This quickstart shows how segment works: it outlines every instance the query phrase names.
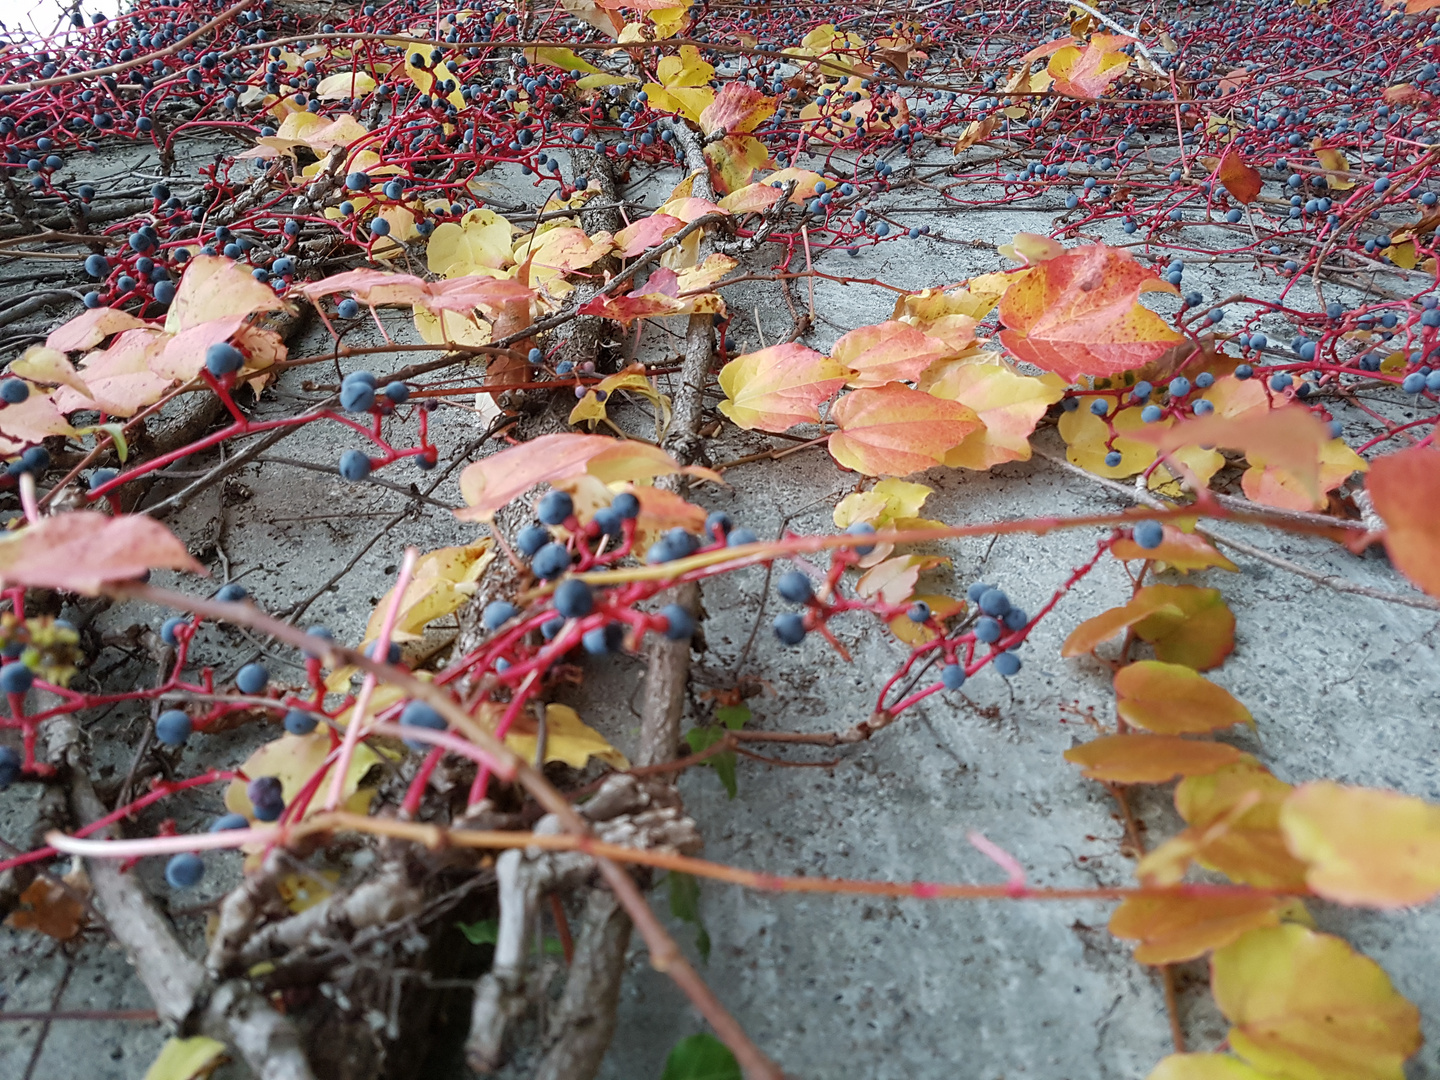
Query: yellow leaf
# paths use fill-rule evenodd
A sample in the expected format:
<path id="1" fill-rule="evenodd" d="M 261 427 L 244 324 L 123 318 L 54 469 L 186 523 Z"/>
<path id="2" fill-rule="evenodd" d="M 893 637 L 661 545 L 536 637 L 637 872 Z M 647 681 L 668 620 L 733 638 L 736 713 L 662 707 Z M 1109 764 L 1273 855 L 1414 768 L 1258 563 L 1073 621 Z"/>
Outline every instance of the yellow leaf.
<path id="1" fill-rule="evenodd" d="M 1235 748 L 1221 743 L 1191 740 L 1173 736 L 1120 734 L 1098 738 L 1063 752 L 1066 760 L 1081 765 L 1087 778 L 1116 783 L 1164 783 L 1179 775 L 1201 775 L 1240 760 L 1241 752 Z"/>
<path id="2" fill-rule="evenodd" d="M 840 398 L 829 412 L 838 429 L 828 439 L 829 452 L 841 466 L 868 475 L 904 476 L 942 464 L 947 454 L 982 426 L 979 419 L 969 407 L 928 395 L 898 383 L 890 383 L 882 387 L 858 389 Z"/>
<path id="3" fill-rule="evenodd" d="M 1117 714 L 1129 724 L 1160 734 L 1202 733 L 1252 721 L 1249 711 L 1226 690 L 1206 679 L 1188 666 L 1157 661 L 1139 661 L 1121 668 L 1113 680 L 1117 696 Z"/>
<path id="4" fill-rule="evenodd" d="M 254 279 L 250 273 L 228 258 L 201 254 L 195 257 L 187 264 L 166 318 L 164 331 L 173 335 L 211 321 L 229 317 L 245 316 L 283 309 L 287 306 L 270 287 Z"/>
<path id="5" fill-rule="evenodd" d="M 742 428 L 781 432 L 797 424 L 819 422 L 818 405 L 830 399 L 844 384 L 848 370 L 830 358 L 798 343 L 791 342 L 773 346 L 737 357 L 726 364 L 719 373 L 718 381 L 727 398 L 718 405 L 721 412 Z"/>
<path id="6" fill-rule="evenodd" d="M 1321 148 L 1315 150 L 1315 156 L 1325 170 L 1327 185 L 1329 189 L 1345 191 L 1355 187 L 1356 181 L 1350 177 L 1350 165 L 1346 156 L 1342 150 Z"/>
<path id="7" fill-rule="evenodd" d="M 1440 807 L 1398 792 L 1343 786 L 1326 780 L 1302 785 L 1290 794 L 1280 809 L 1280 826 L 1291 853 L 1308 864 L 1305 880 L 1317 894 L 1341 903 L 1389 908 L 1425 903 L 1440 893 Z"/>
<path id="8" fill-rule="evenodd" d="M 856 522 L 867 522 L 879 529 L 892 524 L 896 519 L 916 517 L 930 495 L 934 493 L 934 489 L 923 484 L 892 478 L 881 480 L 868 490 L 849 494 L 837 504 L 833 514 L 833 520 L 837 528 L 844 529 Z"/>
<path id="9" fill-rule="evenodd" d="M 635 392 L 649 400 L 659 412 L 660 432 L 667 430 L 670 422 L 671 410 L 669 399 L 657 391 L 650 380 L 644 373 L 644 366 L 636 364 L 621 372 L 608 376 L 589 389 L 572 410 L 567 422 L 573 425 L 586 421 L 595 422 L 606 418 L 606 407 L 612 395 L 617 391 L 624 390 Z"/>
<path id="10" fill-rule="evenodd" d="M 413 312 L 415 326 L 422 339 L 430 344 L 455 344 L 469 346 L 484 346 L 492 340 L 491 328 L 488 322 L 470 317 L 461 312 L 446 310 L 436 313 L 420 305 L 415 305 Z"/>
<path id="11" fill-rule="evenodd" d="M 563 762 L 576 770 L 584 768 L 590 758 L 594 757 L 618 769 L 629 769 L 628 759 L 579 718 L 574 709 L 561 704 L 547 704 L 546 714 L 545 762 Z M 538 727 L 526 713 L 513 725 L 505 741 L 506 746 L 524 759 L 533 762 L 538 742 Z"/>
<path id="12" fill-rule="evenodd" d="M 1067 459 L 1072 463 L 1096 475 L 1112 479 L 1125 479 L 1145 470 L 1157 458 L 1154 446 L 1137 440 L 1129 435 L 1145 426 L 1152 427 L 1169 423 L 1168 418 L 1153 425 L 1143 425 L 1138 408 L 1122 410 L 1111 417 L 1116 434 L 1113 443 L 1107 443 L 1111 433 L 1106 421 L 1089 410 L 1094 401 L 1103 400 L 1110 404 L 1112 400 L 1095 397 L 1081 397 L 1078 409 L 1062 413 L 1058 422 L 1058 430 L 1067 444 Z M 1112 449 L 1122 455 L 1117 465 L 1107 465 L 1105 459 Z"/>
<path id="13" fill-rule="evenodd" d="M 263 776 L 273 776 L 280 779 L 284 801 L 288 805 L 321 767 L 331 750 L 332 742 L 328 727 L 304 736 L 286 734 L 260 747 L 242 764 L 242 771 L 251 779 Z M 361 743 L 356 746 L 345 780 L 342 798 L 346 809 L 366 812 L 373 789 L 360 789 L 360 781 L 381 759 L 368 745 Z M 225 794 L 225 809 L 254 820 L 253 807 L 246 791 L 246 781 L 237 778 L 230 783 Z M 306 817 L 322 809 L 325 800 L 322 794 L 311 800 L 306 810 Z M 382 708 L 384 699 L 377 693 L 377 700 L 371 703 L 375 709 Z M 328 792 L 328 779 L 321 783 L 321 792 Z"/>
<path id="14" fill-rule="evenodd" d="M 454 612 L 464 605 L 475 592 L 478 581 L 494 558 L 489 539 L 483 539 L 472 545 L 443 548 L 427 553 L 418 560 L 412 579 L 403 595 L 392 640 L 401 642 L 419 639 L 429 623 Z M 394 591 L 392 587 L 372 610 L 362 646 L 376 640 Z"/>
<path id="15" fill-rule="evenodd" d="M 548 46 L 525 48 L 522 52 L 528 61 L 535 64 L 556 67 L 568 72 L 577 70 L 586 74 L 600 74 L 600 69 L 580 57 L 574 52 L 567 48 Z"/>
<path id="16" fill-rule="evenodd" d="M 905 612 L 888 622 L 890 629 L 897 639 L 913 647 L 926 644 L 938 635 L 929 625 L 913 622 Z M 963 613 L 967 606 L 964 601 L 943 595 L 931 594 L 916 594 L 908 598 L 913 601 L 927 603 L 933 619 L 943 622 Z"/>
<path id="17" fill-rule="evenodd" d="M 1194 959 L 1212 950 L 1227 946 L 1251 929 L 1278 926 L 1284 900 L 1262 892 L 1251 894 L 1208 896 L 1169 895 L 1128 896 L 1111 916 L 1108 929 L 1116 937 L 1140 941 L 1135 951 L 1136 961 L 1148 964 L 1170 964 Z"/>
<path id="18" fill-rule="evenodd" d="M 373 77 L 362 71 L 336 73 L 320 80 L 314 92 L 321 100 L 331 100 L 360 97 L 374 90 L 377 84 Z"/>
<path id="19" fill-rule="evenodd" d="M 427 265 L 432 273 L 443 276 L 459 276 L 469 271 L 451 272 L 455 267 L 478 266 L 499 269 L 513 264 L 512 238 L 513 230 L 508 220 L 488 209 L 477 208 L 466 213 L 459 223 L 445 222 L 435 227 L 427 246 Z"/>
<path id="20" fill-rule="evenodd" d="M 185 1038 L 170 1037 L 166 1040 L 159 1054 L 145 1074 L 144 1080 L 192 1080 L 196 1077 L 209 1074 L 219 1062 L 226 1048 L 224 1043 L 204 1035 Z"/>
<path id="21" fill-rule="evenodd" d="M 946 455 L 946 467 L 985 470 L 1003 462 L 1028 460 L 1031 455 L 1029 436 L 1050 405 L 1064 396 L 1066 383 L 1053 373 L 1037 377 L 1017 373 L 996 354 L 982 354 L 984 360 L 951 363 L 926 389 L 933 395 L 960 402 L 974 411 L 984 425 Z"/>
<path id="22" fill-rule="evenodd" d="M 1403 1061 L 1418 1049 L 1422 1041 L 1417 1008 L 1396 992 L 1383 969 L 1342 940 L 1292 923 L 1250 931 L 1235 942 L 1217 951 L 1212 958 L 1212 989 L 1217 1005 L 1232 1025 L 1228 1040 L 1234 1052 L 1258 1069 L 1293 1080 L 1403 1080 Z"/>

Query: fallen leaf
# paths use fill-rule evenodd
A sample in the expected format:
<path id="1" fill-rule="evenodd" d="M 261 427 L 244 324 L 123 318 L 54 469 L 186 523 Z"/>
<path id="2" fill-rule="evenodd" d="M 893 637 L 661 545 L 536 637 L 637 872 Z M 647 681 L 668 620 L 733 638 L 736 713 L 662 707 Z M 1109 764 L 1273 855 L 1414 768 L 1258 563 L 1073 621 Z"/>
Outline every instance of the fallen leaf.
<path id="1" fill-rule="evenodd" d="M 76 436 L 77 432 L 67 421 L 50 396 L 33 392 L 25 401 L 5 406 L 0 412 L 0 454 L 14 455 L 26 447 L 41 443 L 45 438 L 54 435 Z"/>
<path id="2" fill-rule="evenodd" d="M 982 425 L 972 409 L 892 382 L 883 387 L 856 390 L 842 397 L 829 412 L 838 429 L 828 440 L 829 452 L 841 466 L 868 475 L 908 475 L 943 463 L 947 454 Z"/>
<path id="3" fill-rule="evenodd" d="M 1277 1080 L 1272 1074 L 1262 1073 L 1234 1056 L 1215 1053 L 1189 1053 L 1166 1056 L 1148 1075 L 1146 1080 Z"/>
<path id="4" fill-rule="evenodd" d="M 573 708 L 554 703 L 546 705 L 546 729 L 545 762 L 563 762 L 574 769 L 583 769 L 592 756 L 622 771 L 630 767 L 628 759 L 597 732 L 582 721 Z M 538 741 L 538 727 L 530 717 L 527 709 L 512 726 L 505 740 L 506 747 L 527 761 L 534 762 Z"/>
<path id="5" fill-rule="evenodd" d="M 797 424 L 819 422 L 818 405 L 832 398 L 844 385 L 849 372 L 844 366 L 806 346 L 791 342 L 735 357 L 720 370 L 718 381 L 727 398 L 718 405 L 721 412 L 743 429 L 782 432 Z"/>
<path id="6" fill-rule="evenodd" d="M 399 604 L 392 640 L 401 642 L 420 639 L 428 624 L 459 609 L 474 595 L 478 582 L 495 557 L 490 541 L 486 538 L 469 545 L 443 548 L 426 553 L 418 559 L 410 582 Z M 367 625 L 362 647 L 377 639 L 394 591 L 393 586 L 375 605 Z"/>
<path id="7" fill-rule="evenodd" d="M 1140 265 L 1125 251 L 1094 244 L 1071 250 L 1039 263 L 1006 291 L 1000 302 L 1001 342 L 1018 358 L 1073 381 L 1083 375 L 1106 376 L 1145 366 L 1185 339 L 1161 317 L 1140 305 L 1137 299 L 1142 290 L 1179 291 Z"/>
<path id="8" fill-rule="evenodd" d="M 1242 757 L 1239 749 L 1220 743 L 1185 739 L 1178 736 L 1120 734 L 1101 737 L 1064 752 L 1066 760 L 1082 766 L 1083 775 L 1090 779 L 1123 784 L 1148 783 L 1155 784 L 1168 782 L 1178 776 L 1201 775 L 1237 761 Z"/>
<path id="9" fill-rule="evenodd" d="M 232 316 L 248 317 L 256 314 L 284 309 L 286 305 L 269 286 L 256 280 L 249 271 L 228 258 L 201 254 L 194 257 L 186 266 L 164 322 L 164 331 L 173 335 L 203 323 Z"/>
<path id="10" fill-rule="evenodd" d="M 1068 96 L 1092 99 L 1100 97 L 1113 82 L 1124 74 L 1131 61 L 1122 48 L 1136 39 L 1128 36 L 1095 34 L 1082 50 L 1073 45 L 1066 45 L 1054 53 L 1046 67 L 1053 80 L 1054 90 Z"/>
<path id="11" fill-rule="evenodd" d="M 918 581 L 919 574 L 929 568 L 948 563 L 949 559 L 939 556 L 927 556 L 908 554 L 888 559 L 870 568 L 855 584 L 855 590 L 858 595 L 867 599 L 877 597 L 889 604 L 900 604 L 910 598 Z"/>
<path id="12" fill-rule="evenodd" d="M 38 523 L 0 537 L 0 579 L 6 587 L 48 588 L 97 596 L 106 584 L 136 579 L 152 569 L 175 569 L 204 575 L 208 572 L 192 557 L 182 542 L 164 525 L 144 515 L 111 516 L 91 511 L 70 511 L 43 518 Z"/>
<path id="13" fill-rule="evenodd" d="M 1394 565 L 1412 581 L 1431 596 L 1440 597 L 1440 454 L 1432 449 L 1416 447 L 1372 460 L 1366 486 L 1376 511 L 1385 522 L 1385 547 Z M 4 413 L 0 413 L 0 431 L 4 428 Z"/>
<path id="14" fill-rule="evenodd" d="M 857 522 L 867 522 L 879 529 L 896 523 L 901 520 L 915 518 L 934 489 L 922 484 L 891 478 L 878 481 L 874 486 L 862 492 L 853 492 L 840 501 L 833 512 L 833 521 L 837 528 L 844 529 Z"/>
<path id="15" fill-rule="evenodd" d="M 1253 721 L 1250 712 L 1226 690 L 1206 679 L 1188 666 L 1158 661 L 1138 661 L 1119 669 L 1114 678 L 1118 714 L 1126 723 L 1159 734 L 1203 733 Z"/>
<path id="16" fill-rule="evenodd" d="M 1217 177 L 1232 196 L 1242 203 L 1253 203 L 1258 197 L 1262 187 L 1262 178 L 1257 170 L 1244 161 L 1239 152 L 1231 148 L 1225 154 L 1219 165 Z"/>
<path id="17" fill-rule="evenodd" d="M 636 364 L 620 372 L 608 376 L 589 388 L 573 408 L 567 420 L 572 425 L 584 422 L 594 422 L 606 418 L 608 405 L 616 392 L 625 391 L 636 393 L 650 401 L 656 410 L 660 432 L 667 430 L 670 424 L 671 408 L 669 399 L 655 388 L 650 378 L 646 376 L 643 365 Z"/>
<path id="18" fill-rule="evenodd" d="M 1402 1080 L 1404 1061 L 1422 1045 L 1419 1010 L 1396 991 L 1383 970 L 1373 961 L 1355 952 L 1346 941 L 1293 923 L 1251 930 L 1212 956 L 1212 992 L 1219 1008 L 1232 1025 L 1227 1038 L 1234 1052 L 1260 1070 L 1295 1080 Z"/>
<path id="19" fill-rule="evenodd" d="M 299 736 L 287 733 L 257 749 L 240 767 L 248 779 L 271 775 L 281 781 L 284 802 L 288 806 L 321 768 L 333 748 L 329 728 L 323 727 L 307 735 Z M 365 742 L 356 745 L 343 785 L 342 807 L 353 812 L 366 813 L 374 790 L 360 788 L 361 781 L 381 759 Z M 224 798 L 226 810 L 254 820 L 254 809 L 246 791 L 247 781 L 237 777 L 227 787 Z M 367 717 L 395 702 L 377 692 Z M 322 811 L 325 799 L 323 795 L 310 801 L 305 816 Z M 382 687 L 397 701 L 400 691 L 390 687 Z M 340 721 L 349 721 L 354 708 L 341 715 Z M 329 777 L 327 768 L 327 777 L 321 784 L 322 791 L 328 792 Z"/>
<path id="20" fill-rule="evenodd" d="M 703 109 L 698 118 L 698 124 L 707 137 L 723 131 L 727 136 L 751 132 L 777 111 L 775 99 L 764 94 L 744 82 L 730 81 L 723 86 L 710 104 Z"/>
<path id="21" fill-rule="evenodd" d="M 1003 462 L 1029 460 L 1031 453 L 1029 437 L 1050 406 L 1064 396 L 1064 382 L 1054 374 L 1035 377 L 1017 373 L 997 355 L 983 353 L 976 357 L 941 366 L 938 376 L 932 368 L 933 381 L 927 379 L 922 388 L 934 396 L 957 401 L 973 410 L 984 425 L 947 454 L 945 464 L 952 468 L 966 468 L 983 471 Z"/>
<path id="22" fill-rule="evenodd" d="M 1153 585 L 1140 589 L 1128 603 L 1085 621 L 1070 634 L 1062 646 L 1061 655 L 1067 657 L 1085 655 L 1123 630 L 1134 628 L 1137 635 L 1154 646 L 1160 660 L 1202 670 L 1218 666 L 1233 649 L 1235 620 L 1218 590 L 1187 586 Z"/>
<path id="23" fill-rule="evenodd" d="M 1337 149 L 1317 148 L 1314 152 L 1324 171 L 1328 189 L 1343 191 L 1352 189 L 1357 185 L 1350 173 L 1350 163 L 1342 150 Z"/>
<path id="24" fill-rule="evenodd" d="M 48 877 L 37 876 L 18 898 L 18 905 L 5 920 L 6 925 L 19 930 L 34 930 L 61 941 L 68 941 L 78 935 L 85 922 L 85 905 L 58 882 Z"/>
<path id="25" fill-rule="evenodd" d="M 1292 855 L 1308 864 L 1306 881 L 1316 894 L 1341 903 L 1392 909 L 1425 903 L 1440 893 L 1440 807 L 1398 792 L 1345 786 L 1327 780 L 1301 785 L 1286 798 L 1280 812 L 1280 826 Z"/>
<path id="26" fill-rule="evenodd" d="M 206 1036 L 176 1037 L 171 1036 L 163 1045 L 159 1054 L 145 1074 L 144 1080 L 194 1080 L 198 1077 L 208 1076 L 224 1057 L 226 1050 L 225 1043 Z"/>
<path id="27" fill-rule="evenodd" d="M 1110 918 L 1108 928 L 1115 937 L 1140 941 L 1133 954 L 1138 962 L 1155 965 L 1184 962 L 1229 945 L 1251 929 L 1278 926 L 1285 901 L 1269 894 L 1257 892 L 1253 894 L 1206 896 L 1158 895 L 1126 897 Z"/>
<path id="28" fill-rule="evenodd" d="M 376 89 L 377 83 L 372 76 L 362 71 L 336 73 L 320 80 L 314 91 L 315 95 L 322 100 L 335 100 L 361 97 Z"/>

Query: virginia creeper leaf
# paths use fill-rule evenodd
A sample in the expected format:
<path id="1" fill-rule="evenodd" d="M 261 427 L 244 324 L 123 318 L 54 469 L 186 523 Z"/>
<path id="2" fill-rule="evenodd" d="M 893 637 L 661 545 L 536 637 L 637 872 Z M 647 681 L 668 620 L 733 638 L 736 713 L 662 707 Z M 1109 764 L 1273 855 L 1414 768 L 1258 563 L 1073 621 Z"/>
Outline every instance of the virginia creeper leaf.
<path id="1" fill-rule="evenodd" d="M 1225 689 L 1205 679 L 1188 666 L 1158 661 L 1140 661 L 1121 668 L 1114 678 L 1118 715 L 1129 724 L 1159 734 L 1202 733 L 1252 721 L 1249 711 Z"/>

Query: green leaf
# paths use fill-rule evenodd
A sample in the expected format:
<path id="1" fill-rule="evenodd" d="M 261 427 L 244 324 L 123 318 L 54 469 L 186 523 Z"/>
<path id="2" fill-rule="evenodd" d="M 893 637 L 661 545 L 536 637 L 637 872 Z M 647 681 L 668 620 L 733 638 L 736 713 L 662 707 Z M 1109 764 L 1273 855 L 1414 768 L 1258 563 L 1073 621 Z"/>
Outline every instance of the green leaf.
<path id="1" fill-rule="evenodd" d="M 714 1036 L 703 1033 L 681 1039 L 669 1055 L 661 1080 L 744 1080 L 738 1063 L 729 1049 Z"/>
<path id="2" fill-rule="evenodd" d="M 741 730 L 752 717 L 752 712 L 748 705 L 742 703 L 738 705 L 719 706 L 716 710 L 717 720 L 726 728 L 733 731 Z"/>
<path id="3" fill-rule="evenodd" d="M 103 432 L 111 437 L 116 450 L 119 461 L 122 465 L 126 462 L 128 455 L 128 444 L 124 433 L 125 423 L 114 422 L 78 429 L 78 433 L 82 434 L 94 432 Z"/>
<path id="4" fill-rule="evenodd" d="M 457 927 L 472 945 L 496 944 L 498 940 L 498 919 L 492 918 L 468 924 L 464 923 L 456 923 Z"/>
<path id="5" fill-rule="evenodd" d="M 670 907 L 673 916 L 696 926 L 696 947 L 703 960 L 708 963 L 711 947 L 711 940 L 702 919 L 699 907 L 699 882 L 693 875 L 672 871 L 667 875 Z"/>
<path id="6" fill-rule="evenodd" d="M 727 792 L 729 799 L 735 799 L 738 790 L 736 778 L 737 756 L 734 751 L 726 751 L 707 759 L 706 763 L 715 770 Z M 694 753 L 699 753 L 707 749 L 725 737 L 726 729 L 717 725 L 691 729 L 684 737 Z"/>

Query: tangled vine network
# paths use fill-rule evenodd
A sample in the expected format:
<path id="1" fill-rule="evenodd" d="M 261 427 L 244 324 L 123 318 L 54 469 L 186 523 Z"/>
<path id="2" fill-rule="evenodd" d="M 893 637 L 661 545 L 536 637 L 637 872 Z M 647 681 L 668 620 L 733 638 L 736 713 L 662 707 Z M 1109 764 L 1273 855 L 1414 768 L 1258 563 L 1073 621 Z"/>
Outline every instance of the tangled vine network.
<path id="1" fill-rule="evenodd" d="M 1388 1080 L 1420 1049 L 1420 1014 L 1375 962 L 1316 926 L 1305 901 L 1395 910 L 1440 894 L 1440 807 L 1402 792 L 1279 778 L 1227 739 L 1252 713 L 1207 675 L 1235 650 L 1235 619 L 1220 592 L 1174 575 L 1238 570 L 1230 555 L 1379 603 L 1440 610 L 1440 269 L 1440 0 L 1016 4 L 562 0 L 558 5 L 139 0 L 111 17 L 70 6 L 55 30 L 26 26 L 0 43 L 0 273 L 3 647 L 0 787 L 46 792 L 32 835 L 4 838 L 0 898 L 12 925 L 65 940 L 99 926 L 126 948 L 171 1037 L 149 1076 L 201 1076 L 229 1056 L 264 1078 L 403 1076 L 449 1039 L 454 1073 L 503 1069 L 526 1041 L 536 1077 L 594 1077 L 611 1041 L 630 931 L 709 1025 L 670 1051 L 666 1079 L 804 1075 L 753 1041 L 649 905 L 656 884 L 709 951 L 696 897 L 702 879 L 756 891 L 879 896 L 934 903 L 1115 903 L 1109 928 L 1163 984 L 1174 1048 L 1152 1080 Z M 1016 857 L 977 831 L 969 838 L 1004 877 L 999 884 L 794 877 L 704 860 L 675 778 L 703 765 L 734 795 L 737 767 L 834 767 L 918 708 L 1021 673 L 1026 642 L 1090 573 L 1120 562 L 1131 589 L 1123 604 L 1067 629 L 1062 654 L 1113 672 L 1115 718 L 1064 755 L 1114 798 L 1133 884 L 1039 888 Z M 462 544 L 406 554 L 353 647 L 304 617 L 318 595 L 270 613 L 217 560 L 208 570 L 165 521 L 251 463 L 317 468 L 272 452 L 300 432 L 323 433 L 336 483 L 389 486 L 411 507 L 439 506 Z M 687 687 L 707 586 L 758 573 L 783 609 L 761 628 L 788 649 L 818 638 L 851 663 L 846 633 L 881 637 L 899 656 L 866 717 L 821 733 L 752 724 L 755 686 L 721 687 L 702 711 Z M 1131 509 L 957 524 L 920 516 L 937 478 L 1036 455 Z M 804 453 L 847 479 L 829 531 L 762 536 L 713 502 L 729 470 Z M 1085 561 L 1051 580 L 1033 612 L 995 584 L 921 585 L 956 538 L 1012 539 L 1066 530 L 1085 536 Z M 1327 541 L 1352 558 L 1379 544 L 1399 573 L 1388 590 L 1317 570 L 1226 532 L 1226 522 Z M 644 664 L 634 763 L 573 707 L 623 653 Z M 1189 1050 L 1175 971 L 1203 958 L 1227 1038 Z M 874 268 L 909 251 L 983 255 L 987 272 L 899 288 Z M 1138 786 L 1171 784 L 1183 830 L 1150 845 L 1134 801 Z M 782 298 L 790 329 L 771 345 L 733 303 L 739 286 Z M 842 327 L 837 289 L 894 303 L 889 319 Z M 180 830 L 168 808 L 208 793 L 225 799 L 209 830 Z M 256 650 L 235 665 L 214 654 L 216 624 L 241 628 Z M 234 888 L 186 915 L 185 891 L 243 865 Z M 105 746 L 111 714 L 143 717 L 140 746 Z M 133 762 L 108 780 L 92 766 L 119 749 Z M 1197 280 L 1209 272 L 1241 290 L 1208 299 Z M 183 923 L 209 915 L 202 957 Z M 136 867 L 162 860 L 164 896 Z M 988 240 L 1002 220 L 1038 229 Z M 457 924 L 474 951 L 451 963 Z"/>

